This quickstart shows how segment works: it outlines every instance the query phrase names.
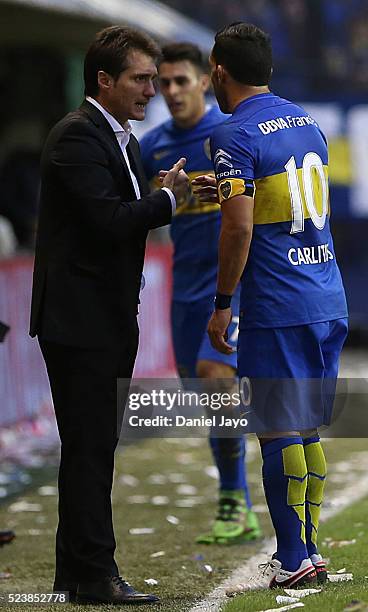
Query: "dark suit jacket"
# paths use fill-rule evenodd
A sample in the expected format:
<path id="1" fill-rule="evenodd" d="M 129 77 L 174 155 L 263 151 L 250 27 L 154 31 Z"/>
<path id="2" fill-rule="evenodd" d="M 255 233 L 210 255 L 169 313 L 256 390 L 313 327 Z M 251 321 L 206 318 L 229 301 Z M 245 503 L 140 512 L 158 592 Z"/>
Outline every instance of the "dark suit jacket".
<path id="1" fill-rule="evenodd" d="M 147 233 L 149 229 L 170 223 L 172 211 L 169 195 L 162 189 L 150 194 L 141 161 L 138 142 L 132 134 L 127 150 L 130 163 L 139 183 L 141 199 L 137 200 L 128 170 L 113 130 L 97 108 L 85 101 L 78 110 L 69 114 L 52 129 L 46 142 L 41 161 L 42 178 L 39 221 L 34 270 L 30 334 L 48 341 L 88 348 L 117 346 L 129 330 L 136 329 L 136 318 Z"/>

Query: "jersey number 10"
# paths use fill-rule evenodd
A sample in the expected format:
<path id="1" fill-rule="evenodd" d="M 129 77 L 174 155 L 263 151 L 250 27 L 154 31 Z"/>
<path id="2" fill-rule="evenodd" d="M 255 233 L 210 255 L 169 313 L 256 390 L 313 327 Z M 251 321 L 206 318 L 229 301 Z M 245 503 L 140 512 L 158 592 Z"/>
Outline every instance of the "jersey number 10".
<path id="1" fill-rule="evenodd" d="M 285 166 L 287 173 L 292 212 L 292 224 L 290 233 L 292 234 L 304 231 L 304 213 L 302 193 L 302 188 L 304 192 L 305 203 L 309 213 L 311 220 L 317 229 L 321 230 L 324 228 L 328 211 L 328 183 L 324 172 L 323 163 L 319 155 L 313 152 L 309 152 L 304 157 L 301 171 L 302 181 L 299 177 L 295 157 L 291 157 Z M 322 190 L 318 195 L 322 202 L 316 202 L 316 197 L 317 187 L 314 183 L 313 179 L 320 182 Z M 317 209 L 317 204 L 322 210 L 320 215 Z"/>

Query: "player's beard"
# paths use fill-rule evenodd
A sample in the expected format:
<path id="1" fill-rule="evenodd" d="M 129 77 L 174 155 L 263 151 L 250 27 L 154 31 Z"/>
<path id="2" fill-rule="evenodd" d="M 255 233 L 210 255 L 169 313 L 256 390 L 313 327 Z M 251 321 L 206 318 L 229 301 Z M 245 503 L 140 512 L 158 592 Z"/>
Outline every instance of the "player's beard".
<path id="1" fill-rule="evenodd" d="M 226 92 L 224 88 L 219 86 L 218 90 L 216 87 L 215 93 L 218 103 L 219 107 L 222 112 L 226 114 L 230 113 Z"/>
<path id="2" fill-rule="evenodd" d="M 212 80 L 212 82 L 214 91 L 219 107 L 222 112 L 226 114 L 230 113 L 228 106 L 226 91 L 223 85 L 219 83 L 219 82 L 216 77 Z"/>

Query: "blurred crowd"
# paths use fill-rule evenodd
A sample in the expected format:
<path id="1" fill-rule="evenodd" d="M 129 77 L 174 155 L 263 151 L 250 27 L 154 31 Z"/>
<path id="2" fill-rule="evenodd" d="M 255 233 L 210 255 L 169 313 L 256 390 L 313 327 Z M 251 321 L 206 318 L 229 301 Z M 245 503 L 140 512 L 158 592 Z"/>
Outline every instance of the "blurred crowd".
<path id="1" fill-rule="evenodd" d="M 164 0 L 166 4 L 201 22 L 216 31 L 225 24 L 235 21 L 246 21 L 254 23 L 272 35 L 275 65 L 274 88 L 287 97 L 300 98 L 310 97 L 310 91 L 314 88 L 320 95 L 324 93 L 338 93 L 340 88 L 348 89 L 355 94 L 368 93 L 368 0 L 231 0 L 227 2 L 220 0 Z"/>

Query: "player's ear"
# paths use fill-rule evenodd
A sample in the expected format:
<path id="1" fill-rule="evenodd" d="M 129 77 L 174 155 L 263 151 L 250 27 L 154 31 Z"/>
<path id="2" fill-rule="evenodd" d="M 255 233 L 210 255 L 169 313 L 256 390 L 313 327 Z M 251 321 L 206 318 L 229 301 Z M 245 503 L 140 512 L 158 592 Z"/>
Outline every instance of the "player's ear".
<path id="1" fill-rule="evenodd" d="M 109 74 L 104 71 L 100 70 L 97 74 L 97 78 L 99 89 L 105 91 L 109 89 L 113 83 L 113 78 Z"/>
<path id="2" fill-rule="evenodd" d="M 207 74 L 201 74 L 200 77 L 200 81 L 201 87 L 203 92 L 206 92 L 208 90 L 210 83 L 210 76 Z"/>
<path id="3" fill-rule="evenodd" d="M 226 79 L 227 74 L 228 74 L 225 67 L 220 64 L 219 63 L 216 67 L 216 70 L 218 82 L 222 83 L 227 80 Z"/>

